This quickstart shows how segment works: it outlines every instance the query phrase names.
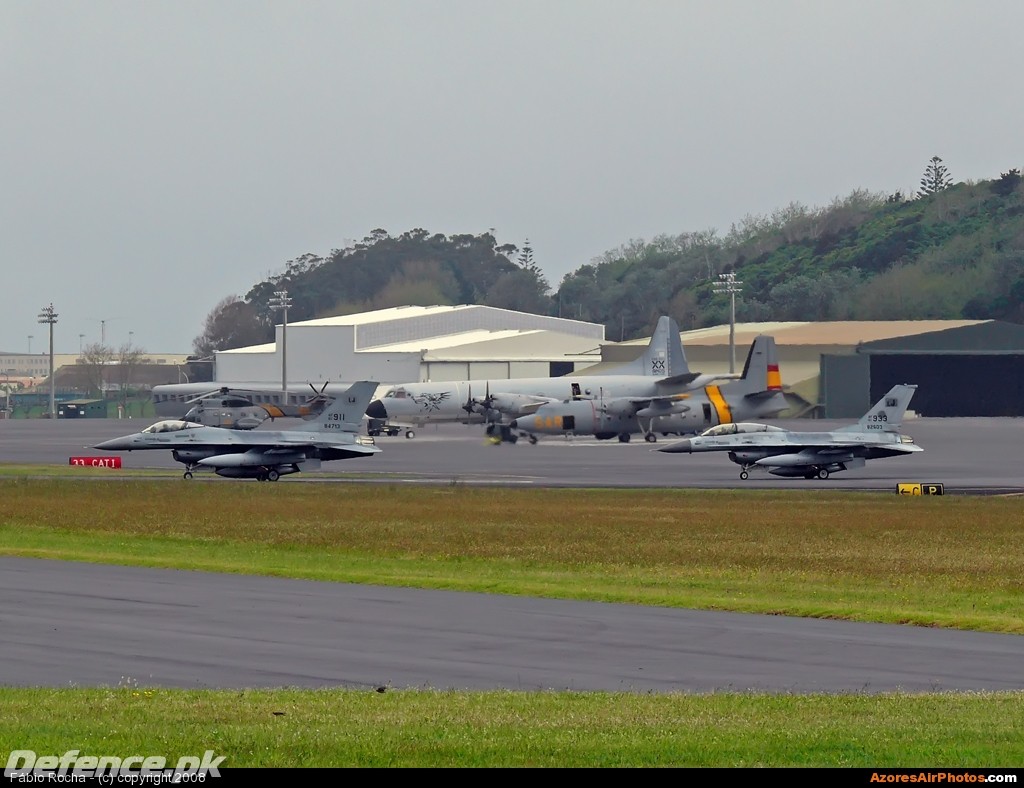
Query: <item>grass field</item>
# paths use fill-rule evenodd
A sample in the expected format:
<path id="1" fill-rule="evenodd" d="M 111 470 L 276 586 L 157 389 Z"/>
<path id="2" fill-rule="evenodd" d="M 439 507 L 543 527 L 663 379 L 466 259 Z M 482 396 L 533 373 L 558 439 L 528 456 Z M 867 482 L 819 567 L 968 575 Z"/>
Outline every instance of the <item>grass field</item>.
<path id="1" fill-rule="evenodd" d="M 140 476 L 131 480 L 37 479 L 0 476 L 0 554 L 360 582 L 935 626 L 1024 634 L 1024 505 L 1018 497 L 920 497 L 821 491 L 563 490 L 404 486 L 397 484 L 170 484 Z M 7 715 L 0 725 L 0 743 L 48 752 L 80 746 L 137 749 L 145 744 L 164 756 L 223 743 L 233 765 L 676 765 L 1013 766 L 1024 762 L 1024 693 L 860 696 L 678 695 L 663 696 L 595 693 L 467 693 L 323 691 L 180 692 L 125 687 L 102 689 L 5 689 L 0 694 Z"/>

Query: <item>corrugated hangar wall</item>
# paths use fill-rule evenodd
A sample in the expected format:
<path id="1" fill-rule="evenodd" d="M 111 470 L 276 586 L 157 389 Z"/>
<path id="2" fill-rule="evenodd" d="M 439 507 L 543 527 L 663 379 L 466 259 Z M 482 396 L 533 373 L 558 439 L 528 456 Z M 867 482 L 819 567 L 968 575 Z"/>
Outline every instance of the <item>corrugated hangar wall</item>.
<path id="1" fill-rule="evenodd" d="M 820 400 L 824 405 L 822 417 L 832 419 L 859 419 L 873 404 L 869 391 L 871 378 L 870 369 L 870 357 L 862 354 L 852 355 L 822 355 L 820 366 Z"/>

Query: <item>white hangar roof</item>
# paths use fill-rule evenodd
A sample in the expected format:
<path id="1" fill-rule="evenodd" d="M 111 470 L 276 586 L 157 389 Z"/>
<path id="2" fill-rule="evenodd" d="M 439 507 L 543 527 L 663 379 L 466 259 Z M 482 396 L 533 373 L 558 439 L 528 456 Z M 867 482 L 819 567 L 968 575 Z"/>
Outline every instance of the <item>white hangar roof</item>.
<path id="1" fill-rule="evenodd" d="M 860 343 L 914 335 L 974 325 L 991 321 L 977 320 L 904 320 L 900 321 L 839 321 L 805 322 L 799 321 L 740 323 L 735 324 L 735 340 L 737 345 L 749 345 L 758 334 L 769 334 L 775 338 L 777 345 L 826 345 L 855 346 Z M 728 324 L 681 332 L 681 337 L 685 348 L 687 344 L 700 345 L 713 345 L 728 344 L 730 328 Z M 635 340 L 640 344 L 645 344 L 648 340 Z"/>
<path id="2" fill-rule="evenodd" d="M 503 360 L 580 361 L 596 362 L 600 360 L 600 343 L 596 339 L 546 330 L 476 330 L 457 334 L 452 334 L 387 345 L 375 346 L 369 350 L 376 352 L 423 352 L 422 358 L 426 361 L 499 359 Z"/>
<path id="3" fill-rule="evenodd" d="M 349 315 L 328 317 L 290 323 L 289 326 L 347 326 L 355 329 L 355 346 L 357 350 L 409 342 L 418 342 L 427 337 L 436 337 L 479 330 L 544 330 L 590 338 L 597 342 L 604 341 L 604 325 L 478 305 L 436 306 L 402 306 Z"/>

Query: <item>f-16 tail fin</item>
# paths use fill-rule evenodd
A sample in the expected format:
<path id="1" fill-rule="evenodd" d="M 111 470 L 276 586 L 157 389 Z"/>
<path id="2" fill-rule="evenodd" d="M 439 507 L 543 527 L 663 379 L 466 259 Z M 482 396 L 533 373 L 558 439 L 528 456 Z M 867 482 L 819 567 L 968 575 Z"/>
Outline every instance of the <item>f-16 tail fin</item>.
<path id="1" fill-rule="evenodd" d="M 345 391 L 335 396 L 333 401 L 329 402 L 317 418 L 317 431 L 324 432 L 360 432 L 362 419 L 379 383 L 372 381 L 357 381 Z"/>
<path id="2" fill-rule="evenodd" d="M 609 371 L 610 374 L 644 375 L 663 378 L 673 378 L 691 375 L 680 337 L 680 331 L 675 319 L 663 314 L 659 320 L 646 350 L 640 358 Z"/>
<path id="3" fill-rule="evenodd" d="M 900 430 L 905 413 L 916 389 L 917 384 L 899 384 L 892 387 L 889 392 L 872 407 L 855 425 L 850 425 L 834 430 L 838 432 L 868 432 L 879 431 L 896 432 Z"/>

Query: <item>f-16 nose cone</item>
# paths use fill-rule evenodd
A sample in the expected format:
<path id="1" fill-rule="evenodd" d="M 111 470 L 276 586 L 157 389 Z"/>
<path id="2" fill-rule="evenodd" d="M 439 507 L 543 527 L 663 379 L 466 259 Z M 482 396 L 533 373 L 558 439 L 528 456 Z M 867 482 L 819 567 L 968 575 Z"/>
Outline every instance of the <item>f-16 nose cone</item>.
<path id="1" fill-rule="evenodd" d="M 382 401 L 377 399 L 370 403 L 366 410 L 366 415 L 371 418 L 380 419 L 387 419 L 387 411 Z"/>
<path id="2" fill-rule="evenodd" d="M 119 437 L 117 438 L 111 439 L 96 445 L 92 448 L 104 450 L 124 450 L 132 448 L 130 439 L 123 437 Z"/>
<path id="3" fill-rule="evenodd" d="M 669 453 L 692 452 L 692 447 L 690 439 L 684 439 L 658 448 L 657 451 Z"/>

